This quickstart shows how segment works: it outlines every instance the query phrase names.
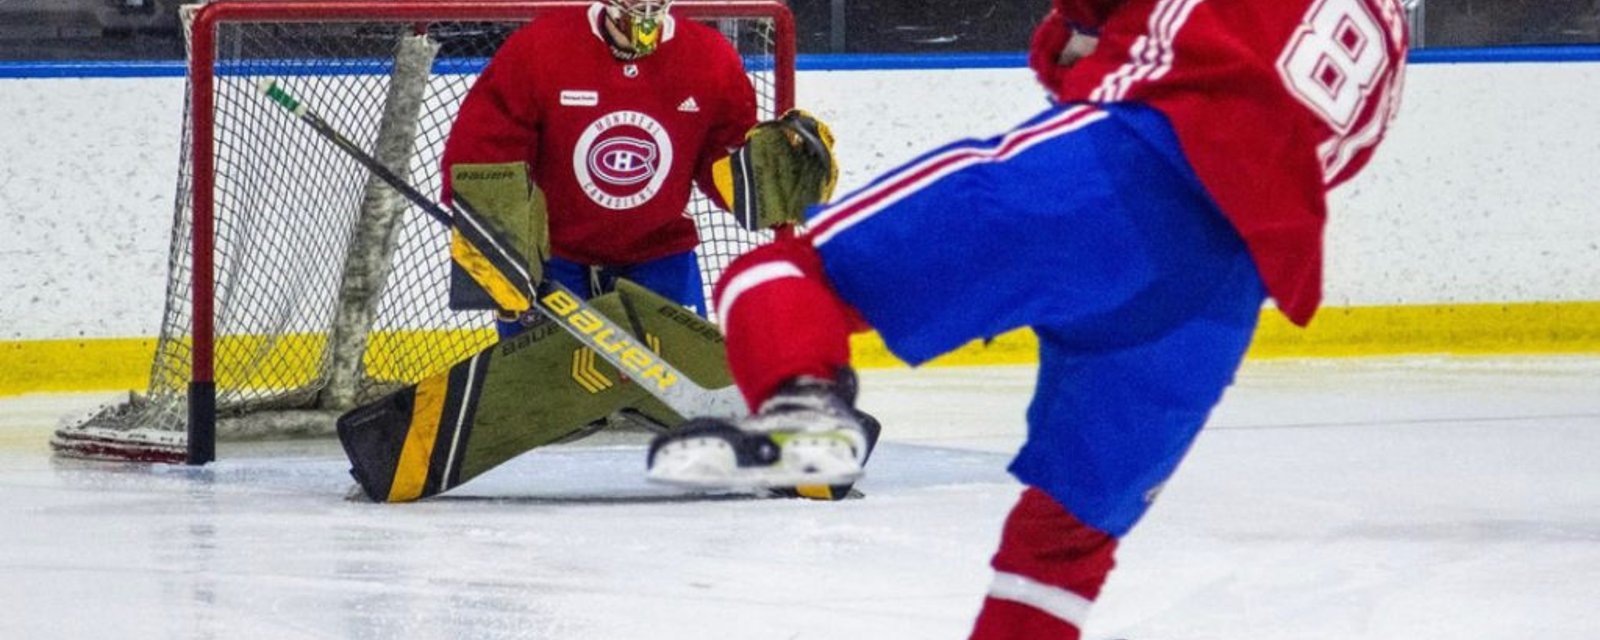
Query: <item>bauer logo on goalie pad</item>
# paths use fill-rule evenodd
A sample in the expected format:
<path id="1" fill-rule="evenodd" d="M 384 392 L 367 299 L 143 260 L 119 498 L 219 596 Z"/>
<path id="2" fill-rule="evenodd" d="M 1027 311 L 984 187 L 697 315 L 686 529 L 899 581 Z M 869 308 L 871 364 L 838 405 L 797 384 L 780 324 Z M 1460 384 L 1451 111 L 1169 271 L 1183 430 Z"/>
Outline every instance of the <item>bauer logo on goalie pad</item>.
<path id="1" fill-rule="evenodd" d="M 667 371 L 659 357 L 625 333 L 615 331 L 592 311 L 582 309 L 579 303 L 566 292 L 558 290 L 545 295 L 542 300 L 546 307 L 571 328 L 593 340 L 603 350 L 619 357 L 626 375 L 636 381 L 654 383 L 659 389 L 664 390 L 674 387 L 678 382 L 675 375 Z"/>

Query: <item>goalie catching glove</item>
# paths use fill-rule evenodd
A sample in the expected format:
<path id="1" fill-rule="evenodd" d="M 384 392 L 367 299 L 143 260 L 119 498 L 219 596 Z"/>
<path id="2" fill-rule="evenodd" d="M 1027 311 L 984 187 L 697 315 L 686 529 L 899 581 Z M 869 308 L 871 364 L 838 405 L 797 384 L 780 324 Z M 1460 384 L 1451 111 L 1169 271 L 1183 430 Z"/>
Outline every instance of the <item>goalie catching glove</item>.
<path id="1" fill-rule="evenodd" d="M 790 110 L 779 118 L 759 123 L 747 133 L 745 144 L 712 167 L 716 184 L 724 200 L 741 225 L 751 231 L 804 222 L 805 208 L 829 200 L 837 182 L 838 171 L 833 154 L 834 137 L 827 125 L 803 110 Z"/>
<path id="2" fill-rule="evenodd" d="M 550 251 L 546 203 L 542 193 L 530 179 L 526 162 L 487 164 L 457 164 L 450 167 L 455 218 L 451 238 L 452 276 L 450 305 L 454 309 L 495 308 L 519 314 L 533 306 L 532 286 L 543 279 L 544 262 Z"/>

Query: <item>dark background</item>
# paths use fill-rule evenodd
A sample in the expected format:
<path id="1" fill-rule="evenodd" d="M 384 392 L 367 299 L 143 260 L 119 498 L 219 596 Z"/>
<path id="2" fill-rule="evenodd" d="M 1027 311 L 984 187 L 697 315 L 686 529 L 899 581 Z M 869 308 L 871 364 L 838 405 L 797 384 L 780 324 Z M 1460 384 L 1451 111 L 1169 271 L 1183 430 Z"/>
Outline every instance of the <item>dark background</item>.
<path id="1" fill-rule="evenodd" d="M 798 25 L 798 37 L 801 53 L 915 53 L 1019 51 L 1025 49 L 1034 21 L 1050 6 L 1048 0 L 790 0 Z M 0 0 L 0 60 L 157 60 L 183 57 L 176 11 L 178 0 Z M 1415 44 L 1425 47 L 1600 43 L 1600 0 L 1426 0 L 1413 10 Z"/>

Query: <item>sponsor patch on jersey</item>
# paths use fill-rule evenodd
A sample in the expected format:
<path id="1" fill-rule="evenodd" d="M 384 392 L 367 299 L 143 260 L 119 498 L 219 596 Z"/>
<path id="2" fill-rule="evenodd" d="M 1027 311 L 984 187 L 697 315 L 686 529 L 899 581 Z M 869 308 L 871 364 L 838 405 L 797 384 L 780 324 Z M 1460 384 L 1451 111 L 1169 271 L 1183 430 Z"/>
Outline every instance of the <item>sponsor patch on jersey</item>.
<path id="1" fill-rule="evenodd" d="M 679 112 L 699 112 L 700 109 L 694 97 L 690 96 L 683 101 L 678 107 Z"/>
<path id="2" fill-rule="evenodd" d="M 574 90 L 564 90 L 560 92 L 559 100 L 560 104 L 566 106 L 577 106 L 590 107 L 597 106 L 599 101 L 598 91 Z"/>
<path id="3" fill-rule="evenodd" d="M 572 158 L 574 175 L 585 194 L 594 202 L 607 209 L 624 210 L 638 207 L 649 201 L 660 191 L 673 162 L 673 145 L 665 129 L 656 119 L 638 111 L 617 111 L 601 116 L 586 128 L 577 142 Z"/>

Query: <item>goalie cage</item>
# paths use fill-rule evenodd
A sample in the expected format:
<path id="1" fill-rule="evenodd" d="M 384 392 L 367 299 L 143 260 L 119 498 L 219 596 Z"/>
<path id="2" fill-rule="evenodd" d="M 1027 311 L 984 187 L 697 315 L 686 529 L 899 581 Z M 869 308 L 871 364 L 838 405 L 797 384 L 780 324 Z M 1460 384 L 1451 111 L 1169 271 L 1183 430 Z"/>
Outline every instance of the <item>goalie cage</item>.
<path id="1" fill-rule="evenodd" d="M 214 460 L 216 440 L 328 434 L 340 413 L 437 372 L 493 343 L 496 336 L 487 312 L 451 312 L 447 307 L 448 233 L 304 125 L 261 98 L 255 84 L 262 78 L 279 79 L 314 110 L 426 194 L 440 191 L 438 159 L 456 108 L 482 66 L 508 33 L 552 7 L 587 6 L 583 1 L 406 2 L 219 2 L 182 8 L 190 55 L 184 140 L 174 218 L 164 316 L 146 392 L 61 425 L 50 442 L 58 456 L 201 464 Z M 761 119 L 772 117 L 793 106 L 794 50 L 793 16 L 781 1 L 678 1 L 673 15 L 714 25 L 737 46 L 757 91 Z M 731 259 L 761 241 L 697 193 L 689 207 L 702 235 L 700 264 L 708 288 Z"/>

